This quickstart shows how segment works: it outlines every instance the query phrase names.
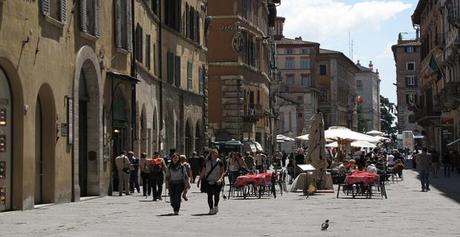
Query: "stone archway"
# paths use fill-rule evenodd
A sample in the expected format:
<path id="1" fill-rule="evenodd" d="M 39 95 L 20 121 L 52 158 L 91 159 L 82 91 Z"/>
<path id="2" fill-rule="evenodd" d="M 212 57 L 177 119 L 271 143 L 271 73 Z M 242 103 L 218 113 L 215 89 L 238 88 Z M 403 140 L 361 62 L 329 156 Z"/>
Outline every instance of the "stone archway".
<path id="1" fill-rule="evenodd" d="M 185 153 L 184 153 L 187 157 L 191 157 L 192 156 L 194 141 L 193 131 L 193 127 L 192 123 L 190 119 L 187 119 L 185 127 Z"/>
<path id="2" fill-rule="evenodd" d="M 7 166 L 5 170 L 6 178 L 0 180 L 0 185 L 4 186 L 6 193 L 0 194 L 5 197 L 5 202 L 0 205 L 0 211 L 8 210 L 25 209 L 33 208 L 33 186 L 27 185 L 26 191 L 23 179 L 24 169 L 31 173 L 33 167 L 23 167 L 24 157 L 24 101 L 22 85 L 17 69 L 4 51 L 0 48 L 0 107 L 7 108 L 6 123 L 7 124 L 0 126 L 10 131 L 2 132 L 6 138 L 5 152 L 0 153 L 0 161 L 5 161 Z"/>
<path id="3" fill-rule="evenodd" d="M 78 53 L 75 70 L 74 86 L 73 91 L 74 115 L 73 119 L 74 127 L 73 156 L 73 172 L 74 200 L 78 200 L 83 196 L 91 196 L 100 195 L 101 186 L 102 160 L 103 139 L 102 112 L 102 84 L 101 73 L 96 54 L 90 46 L 83 46 Z"/>
<path id="4" fill-rule="evenodd" d="M 55 201 L 55 188 L 56 170 L 55 157 L 56 135 L 56 112 L 54 96 L 51 87 L 47 84 L 43 84 L 40 88 L 38 94 L 35 109 L 35 142 L 36 140 L 35 147 L 35 188 L 34 197 L 35 204 L 47 203 L 51 203 Z"/>
<path id="5" fill-rule="evenodd" d="M 12 147 L 11 143 L 12 139 L 12 126 L 13 122 L 12 117 L 13 108 L 12 107 L 12 94 L 10 91 L 10 86 L 9 81 L 2 69 L 0 67 L 0 166 L 3 170 L 0 174 L 3 177 L 0 180 L 0 187 L 2 187 L 2 190 L 0 190 L 0 198 L 4 198 L 0 202 L 0 211 L 7 210 L 11 209 L 12 189 L 12 181 L 13 183 L 12 174 L 13 170 L 11 169 L 13 161 L 12 156 Z"/>

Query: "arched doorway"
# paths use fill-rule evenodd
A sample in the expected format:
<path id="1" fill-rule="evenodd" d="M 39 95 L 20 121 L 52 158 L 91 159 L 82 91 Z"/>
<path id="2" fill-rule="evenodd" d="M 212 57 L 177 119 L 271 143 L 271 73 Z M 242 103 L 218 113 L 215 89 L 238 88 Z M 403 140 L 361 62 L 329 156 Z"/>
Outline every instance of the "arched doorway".
<path id="1" fill-rule="evenodd" d="M 204 148 L 203 146 L 205 141 L 204 140 L 202 129 L 202 124 L 201 120 L 198 120 L 196 124 L 195 131 L 195 151 L 199 154 L 203 154 L 204 150 Z"/>
<path id="2" fill-rule="evenodd" d="M 192 123 L 189 118 L 186 123 L 185 132 L 185 154 L 187 157 L 191 157 L 193 150 L 193 132 Z"/>
<path id="3" fill-rule="evenodd" d="M 35 141 L 36 139 L 35 148 L 35 191 L 34 198 L 35 204 L 48 203 L 52 203 L 55 199 L 54 195 L 55 187 L 55 156 L 56 134 L 56 114 L 54 97 L 51 89 L 48 84 L 43 84 L 40 89 L 37 97 L 35 110 Z"/>
<path id="4" fill-rule="evenodd" d="M 9 82 L 5 74 L 0 67 L 0 169 L 2 169 L 0 172 L 1 179 L 0 180 L 0 211 L 8 210 L 11 209 L 12 178 L 12 169 L 11 169 L 13 161 L 12 158 L 12 115 L 12 96 L 10 92 L 10 87 Z"/>
<path id="5" fill-rule="evenodd" d="M 99 195 L 98 166 L 99 134 L 99 130 L 101 125 L 99 121 L 100 120 L 99 111 L 100 113 L 99 89 L 97 73 L 92 62 L 88 60 L 83 65 L 80 74 L 78 92 L 78 175 L 78 179 L 80 191 L 80 197 L 95 195 Z"/>

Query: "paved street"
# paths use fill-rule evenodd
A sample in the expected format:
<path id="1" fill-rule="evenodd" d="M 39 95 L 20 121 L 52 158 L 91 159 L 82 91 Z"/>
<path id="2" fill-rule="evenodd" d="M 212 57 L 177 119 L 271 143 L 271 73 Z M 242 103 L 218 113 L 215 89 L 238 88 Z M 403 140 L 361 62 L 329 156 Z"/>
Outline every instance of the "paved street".
<path id="1" fill-rule="evenodd" d="M 443 178 L 434 179 L 432 191 L 422 194 L 415 171 L 405 170 L 405 181 L 387 185 L 389 199 L 337 199 L 334 194 L 320 194 L 312 196 L 307 199 L 298 193 L 289 193 L 277 199 L 222 200 L 219 214 L 214 216 L 203 215 L 208 212 L 205 195 L 194 191 L 189 196 L 189 202 L 183 202 L 183 207 L 179 216 L 168 216 L 172 211 L 168 203 L 164 201 L 156 202 L 147 201 L 140 195 L 118 197 L 118 196 L 99 198 L 81 202 L 48 206 L 28 211 L 19 211 L 0 213 L 0 236 L 373 236 L 460 236 L 460 229 L 456 223 L 460 218 L 460 175 L 456 174 L 451 179 Z M 320 225 L 326 219 L 330 219 L 330 229 L 326 232 L 320 231 Z"/>

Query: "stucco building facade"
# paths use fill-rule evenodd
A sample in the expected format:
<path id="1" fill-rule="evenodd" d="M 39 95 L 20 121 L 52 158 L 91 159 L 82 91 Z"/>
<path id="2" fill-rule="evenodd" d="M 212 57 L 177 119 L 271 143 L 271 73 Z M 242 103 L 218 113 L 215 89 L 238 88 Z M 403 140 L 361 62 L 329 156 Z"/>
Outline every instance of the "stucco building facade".
<path id="1" fill-rule="evenodd" d="M 380 118 L 380 82 L 379 73 L 377 69 L 374 70 L 374 67 L 371 60 L 368 67 L 362 66 L 358 60 L 357 66 L 360 70 L 356 75 L 356 89 L 357 95 L 363 97 L 363 103 L 357 106 L 361 106 L 361 112 L 365 121 L 364 131 L 358 131 L 361 132 L 365 132 L 375 130 L 380 131 Z"/>

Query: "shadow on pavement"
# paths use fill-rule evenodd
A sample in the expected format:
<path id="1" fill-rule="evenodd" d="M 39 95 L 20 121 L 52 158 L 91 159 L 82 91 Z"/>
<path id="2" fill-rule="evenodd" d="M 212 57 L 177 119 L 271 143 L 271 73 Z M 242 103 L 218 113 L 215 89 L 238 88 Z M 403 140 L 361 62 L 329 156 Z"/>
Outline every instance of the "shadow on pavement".
<path id="1" fill-rule="evenodd" d="M 190 216 L 211 216 L 211 214 L 207 213 L 203 213 L 199 214 L 193 214 Z"/>
<path id="2" fill-rule="evenodd" d="M 458 203 L 460 203 L 460 186 L 458 185 L 460 182 L 460 175 L 456 173 L 452 172 L 451 177 L 444 177 L 443 175 L 439 175 L 439 176 L 435 178 L 430 173 L 430 186 L 431 186 L 442 192 L 442 195 L 451 199 L 457 202 Z M 417 179 L 420 180 L 420 175 L 417 175 Z"/>
<path id="3" fill-rule="evenodd" d="M 167 213 L 169 214 L 160 214 L 156 216 L 162 217 L 175 216 L 177 216 L 172 213 Z"/>

